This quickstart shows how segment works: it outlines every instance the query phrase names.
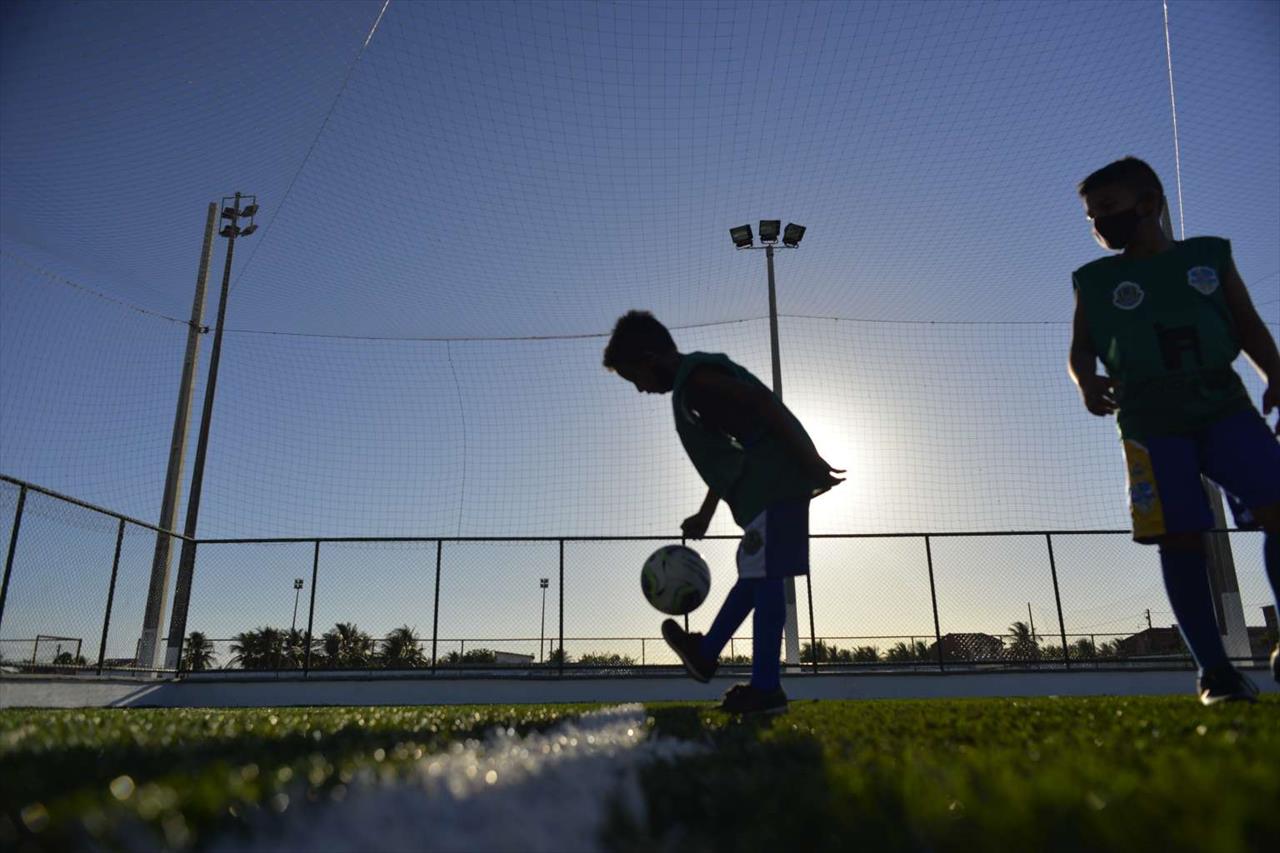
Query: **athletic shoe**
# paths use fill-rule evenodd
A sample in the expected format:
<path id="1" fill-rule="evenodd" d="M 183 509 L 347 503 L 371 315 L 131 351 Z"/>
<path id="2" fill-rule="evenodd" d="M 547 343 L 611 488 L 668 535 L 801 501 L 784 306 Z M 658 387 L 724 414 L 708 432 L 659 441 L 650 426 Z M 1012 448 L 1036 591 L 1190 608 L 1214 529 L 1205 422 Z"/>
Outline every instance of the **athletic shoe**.
<path id="1" fill-rule="evenodd" d="M 1243 701 L 1254 702 L 1259 692 L 1258 687 L 1247 677 L 1229 665 L 1205 672 L 1198 680 L 1198 689 L 1200 701 L 1208 707 L 1221 702 Z"/>
<path id="2" fill-rule="evenodd" d="M 781 688 L 771 691 L 761 691 L 746 683 L 740 683 L 732 687 L 727 691 L 720 707 L 722 711 L 735 714 L 749 715 L 782 713 L 788 710 L 788 698 Z"/>
<path id="3" fill-rule="evenodd" d="M 665 619 L 661 627 L 663 638 L 679 657 L 689 675 L 699 682 L 708 683 L 718 667 L 717 661 L 706 657 L 701 650 L 703 634 L 686 632 L 674 619 Z"/>
<path id="4" fill-rule="evenodd" d="M 1270 666 L 1273 679 L 1280 684 L 1280 642 L 1276 647 L 1270 655 Z"/>

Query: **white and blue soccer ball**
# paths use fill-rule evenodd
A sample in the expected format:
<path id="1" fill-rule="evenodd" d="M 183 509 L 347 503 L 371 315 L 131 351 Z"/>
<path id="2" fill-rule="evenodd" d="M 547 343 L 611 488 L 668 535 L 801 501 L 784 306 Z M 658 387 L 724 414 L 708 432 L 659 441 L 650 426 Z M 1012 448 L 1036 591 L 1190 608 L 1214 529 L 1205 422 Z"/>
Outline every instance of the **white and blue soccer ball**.
<path id="1" fill-rule="evenodd" d="M 686 546 L 673 544 L 660 547 L 644 563 L 641 575 L 641 585 L 645 597 L 654 608 L 668 615 L 683 615 L 692 612 L 707 598 L 710 588 L 710 571 L 705 561 L 696 551 Z"/>

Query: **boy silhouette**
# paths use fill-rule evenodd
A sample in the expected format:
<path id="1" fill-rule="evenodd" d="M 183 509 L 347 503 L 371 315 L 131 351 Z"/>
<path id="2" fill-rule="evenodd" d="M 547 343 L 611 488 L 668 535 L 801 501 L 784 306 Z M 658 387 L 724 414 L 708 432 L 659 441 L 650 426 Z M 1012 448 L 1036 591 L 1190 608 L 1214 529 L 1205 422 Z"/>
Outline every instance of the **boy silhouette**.
<path id="1" fill-rule="evenodd" d="M 709 489 L 700 510 L 682 522 L 682 533 L 693 540 L 704 536 L 720 500 L 726 501 L 744 534 L 736 555 L 739 576 L 706 635 L 686 632 L 674 619 L 664 620 L 661 632 L 693 678 L 707 683 L 715 672 L 719 655 L 748 613 L 754 610 L 751 682 L 733 686 L 726 694 L 720 708 L 734 714 L 778 713 L 787 709 L 787 697 L 780 684 L 780 647 L 785 618 L 784 577 L 808 574 L 808 501 L 842 481 L 819 454 L 801 423 L 773 392 L 748 371 L 720 353 L 680 353 L 667 329 L 648 312 L 631 311 L 618 320 L 604 354 L 604 365 L 645 393 L 672 393 L 676 430 L 688 455 Z"/>
<path id="2" fill-rule="evenodd" d="M 1147 163 L 1129 156 L 1090 174 L 1078 187 L 1097 243 L 1114 254 L 1085 265 L 1073 273 L 1076 302 L 1068 367 L 1089 412 L 1098 416 L 1116 415 L 1127 467 L 1134 540 L 1158 546 L 1165 587 L 1181 632 L 1199 667 L 1198 694 L 1205 706 L 1226 700 L 1254 700 L 1258 687 L 1231 665 L 1222 642 L 1210 593 L 1203 535 L 1215 522 L 1200 479 L 1202 474 L 1223 488 L 1240 527 L 1259 525 L 1265 530 L 1264 562 L 1273 593 L 1280 595 L 1280 426 L 1273 431 L 1263 416 L 1280 407 L 1280 355 L 1233 264 L 1229 240 L 1214 236 L 1171 241 L 1160 224 L 1166 202 L 1159 178 Z M 1231 364 L 1243 350 L 1267 383 L 1260 416 Z M 1270 657 L 1272 676 L 1280 682 L 1280 644 Z M 1096 372 L 1099 359 L 1107 369 L 1105 375 Z"/>

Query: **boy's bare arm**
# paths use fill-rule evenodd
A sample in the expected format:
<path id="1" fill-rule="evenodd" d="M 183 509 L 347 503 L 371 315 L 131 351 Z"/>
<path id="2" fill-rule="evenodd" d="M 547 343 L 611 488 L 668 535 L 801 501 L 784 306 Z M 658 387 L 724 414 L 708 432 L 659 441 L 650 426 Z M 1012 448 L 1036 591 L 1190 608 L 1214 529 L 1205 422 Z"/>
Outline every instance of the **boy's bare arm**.
<path id="1" fill-rule="evenodd" d="M 1234 262 L 1229 260 L 1222 278 L 1223 292 L 1243 351 L 1249 358 L 1267 383 L 1262 402 L 1264 414 L 1269 414 L 1273 408 L 1280 408 L 1280 353 L 1273 337 L 1254 307 L 1246 287 L 1234 266 Z M 1275 429 L 1280 435 L 1280 421 Z"/>
<path id="2" fill-rule="evenodd" d="M 681 527 L 683 535 L 689 538 L 698 539 L 705 535 L 720 500 L 718 495 L 713 491 L 709 489 L 703 503 L 698 512 L 686 519 L 682 523 Z"/>
<path id="3" fill-rule="evenodd" d="M 1099 375 L 1097 371 L 1098 360 L 1093 345 L 1083 303 L 1077 290 L 1069 357 L 1069 372 L 1080 391 L 1086 408 L 1094 415 L 1105 416 L 1114 413 L 1117 408 L 1112 381 L 1107 377 Z"/>

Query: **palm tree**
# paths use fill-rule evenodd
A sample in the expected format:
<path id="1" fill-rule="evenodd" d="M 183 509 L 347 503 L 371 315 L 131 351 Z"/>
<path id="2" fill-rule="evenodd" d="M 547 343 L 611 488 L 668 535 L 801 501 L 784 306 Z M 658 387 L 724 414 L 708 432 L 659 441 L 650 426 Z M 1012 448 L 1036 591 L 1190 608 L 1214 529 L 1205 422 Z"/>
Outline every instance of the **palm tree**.
<path id="1" fill-rule="evenodd" d="M 1008 634 L 1012 641 L 1009 650 L 1009 657 L 1018 660 L 1038 660 L 1040 656 L 1040 650 L 1038 644 L 1027 623 L 1020 621 L 1015 621 L 1008 629 Z"/>
<path id="2" fill-rule="evenodd" d="M 874 646 L 859 646 L 854 649 L 852 653 L 852 659 L 856 662 L 875 662 L 879 661 L 880 657 L 879 649 Z"/>
<path id="3" fill-rule="evenodd" d="M 368 664 L 373 654 L 374 642 L 370 635 L 362 631 L 353 623 L 338 623 L 322 637 L 322 644 L 326 666 L 334 668 L 361 667 Z"/>
<path id="4" fill-rule="evenodd" d="M 1091 639 L 1081 638 L 1071 645 L 1071 657 L 1080 660 L 1091 660 L 1097 657 L 1098 651 Z"/>
<path id="5" fill-rule="evenodd" d="M 213 668 L 216 662 L 216 657 L 213 644 L 203 632 L 192 631 L 188 636 L 183 649 L 182 667 L 187 671 L 200 671 Z"/>
<path id="6" fill-rule="evenodd" d="M 281 666 L 283 641 L 286 634 L 278 629 L 264 626 L 250 631 L 242 632 L 235 637 L 230 647 L 233 656 L 230 662 L 245 670 L 258 670 L 273 669 Z"/>
<path id="7" fill-rule="evenodd" d="M 426 660 L 421 648 L 419 639 L 413 629 L 405 625 L 391 631 L 381 642 L 381 650 L 380 659 L 386 668 L 416 668 L 426 665 Z"/>

